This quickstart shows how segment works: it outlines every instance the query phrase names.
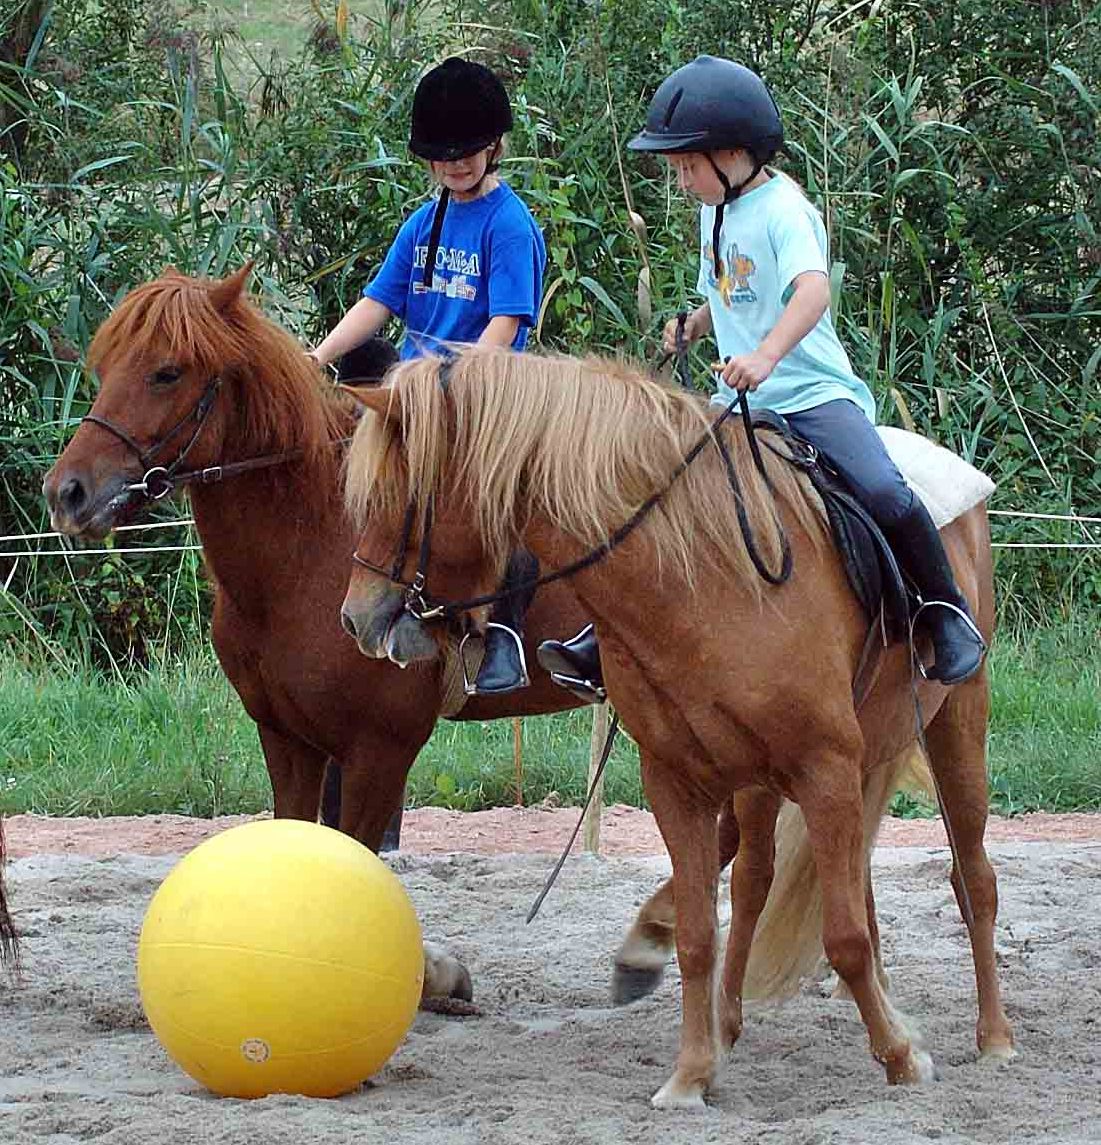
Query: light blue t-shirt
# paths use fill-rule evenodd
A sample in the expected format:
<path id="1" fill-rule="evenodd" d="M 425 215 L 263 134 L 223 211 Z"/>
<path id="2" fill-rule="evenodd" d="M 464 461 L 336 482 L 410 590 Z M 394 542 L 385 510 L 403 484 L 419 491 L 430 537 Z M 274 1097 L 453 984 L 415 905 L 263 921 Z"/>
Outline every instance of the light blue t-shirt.
<path id="1" fill-rule="evenodd" d="M 712 252 L 712 234 L 715 208 L 705 204 L 701 209 L 701 265 L 697 289 L 708 299 L 720 355 L 734 357 L 754 351 L 777 323 L 792 292 L 793 279 L 809 270 L 829 276 L 829 259 L 826 233 L 820 214 L 792 181 L 777 172 L 765 183 L 743 194 L 725 208 L 719 248 L 726 272 L 724 283 L 715 282 Z M 750 408 L 768 408 L 782 414 L 799 412 L 839 398 L 853 400 L 874 423 L 876 406 L 867 385 L 854 374 L 827 310 L 817 324 L 776 366 L 771 374 L 748 398 Z M 711 402 L 726 406 L 737 396 L 735 391 L 722 382 Z"/>
<path id="2" fill-rule="evenodd" d="M 426 203 L 404 221 L 379 271 L 363 290 L 363 295 L 375 299 L 404 321 L 406 329 L 401 348 L 402 360 L 439 350 L 447 343 L 475 343 L 494 316 L 517 316 L 520 323 L 511 347 L 522 351 L 539 312 L 546 255 L 543 235 L 526 205 L 503 181 L 489 193 L 469 202 L 449 202 L 444 216 L 431 290 L 424 286 L 423 275 L 436 201 Z"/>

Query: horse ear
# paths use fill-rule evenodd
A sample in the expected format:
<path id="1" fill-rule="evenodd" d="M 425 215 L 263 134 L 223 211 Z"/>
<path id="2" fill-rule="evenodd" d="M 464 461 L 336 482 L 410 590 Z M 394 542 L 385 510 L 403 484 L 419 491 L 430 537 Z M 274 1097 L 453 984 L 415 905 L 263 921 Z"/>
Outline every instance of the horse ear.
<path id="1" fill-rule="evenodd" d="M 180 278 L 185 277 L 174 264 L 167 264 L 162 273 L 162 278 Z"/>
<path id="2" fill-rule="evenodd" d="M 226 278 L 215 283 L 210 289 L 210 299 L 215 308 L 219 311 L 223 311 L 239 298 L 244 290 L 246 282 L 254 266 L 254 260 L 249 260 L 238 270 Z"/>
<path id="3" fill-rule="evenodd" d="M 336 388 L 352 397 L 361 408 L 371 410 L 383 419 L 399 424 L 401 416 L 400 403 L 393 400 L 394 392 L 391 388 L 375 384 L 351 385 L 340 383 Z"/>

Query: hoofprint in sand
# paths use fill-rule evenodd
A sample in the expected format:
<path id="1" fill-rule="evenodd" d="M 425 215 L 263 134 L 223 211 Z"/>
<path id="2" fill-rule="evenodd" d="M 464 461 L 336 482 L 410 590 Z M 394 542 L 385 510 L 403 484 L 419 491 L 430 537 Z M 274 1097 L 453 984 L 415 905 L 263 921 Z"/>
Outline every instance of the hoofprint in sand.
<path id="1" fill-rule="evenodd" d="M 125 856 L 103 859 L 42 854 L 16 860 L 9 869 L 24 942 L 24 981 L 0 986 L 0 1139 L 5 1145 L 100 1140 L 110 1145 L 181 1141 L 455 1143 L 769 1142 L 899 1145 L 916 1141 L 1084 1144 L 1101 1138 L 1101 843 L 1073 843 L 998 843 L 990 847 L 1002 894 L 997 940 L 1007 1004 L 1021 1053 L 1011 1064 L 976 1061 L 974 980 L 963 927 L 947 880 L 948 852 L 937 846 L 879 848 L 873 864 L 885 956 L 895 1000 L 921 1030 L 939 1078 L 925 1087 L 888 1088 L 867 1052 L 864 1030 L 853 1008 L 813 982 L 782 1006 L 752 1012 L 703 1114 L 658 1113 L 647 1102 L 675 1057 L 679 1011 L 675 965 L 657 994 L 627 1009 L 612 1009 L 607 998 L 611 955 L 639 905 L 669 869 L 659 856 L 571 860 L 535 924 L 522 920 L 550 865 L 547 855 L 402 855 L 391 860 L 414 900 L 426 932 L 464 959 L 474 976 L 478 1016 L 421 1013 L 406 1043 L 371 1085 L 335 1102 L 280 1096 L 249 1103 L 208 1096 L 168 1061 L 144 1023 L 135 988 L 134 955 L 143 911 L 175 857 Z"/>

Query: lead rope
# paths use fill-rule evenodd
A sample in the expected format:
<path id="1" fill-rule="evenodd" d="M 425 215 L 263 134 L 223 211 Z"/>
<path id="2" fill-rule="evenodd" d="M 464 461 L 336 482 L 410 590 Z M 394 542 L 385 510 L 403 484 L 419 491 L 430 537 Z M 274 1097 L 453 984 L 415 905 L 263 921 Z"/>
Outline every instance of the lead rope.
<path id="1" fill-rule="evenodd" d="M 602 754 L 576 825 L 561 855 L 528 913 L 526 923 L 530 924 L 537 915 L 544 900 L 547 896 L 558 876 L 575 842 L 606 766 L 619 725 L 619 717 L 617 712 L 613 712 Z"/>

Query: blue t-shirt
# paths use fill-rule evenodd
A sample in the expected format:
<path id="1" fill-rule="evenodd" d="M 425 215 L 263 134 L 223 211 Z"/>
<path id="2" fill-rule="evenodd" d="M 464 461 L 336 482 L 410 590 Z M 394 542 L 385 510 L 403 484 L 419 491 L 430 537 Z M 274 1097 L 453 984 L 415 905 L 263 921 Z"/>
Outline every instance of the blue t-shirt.
<path id="1" fill-rule="evenodd" d="M 726 274 L 723 283 L 715 280 L 711 244 L 715 208 L 705 204 L 701 209 L 701 266 L 697 289 L 708 299 L 720 355 L 734 357 L 754 351 L 775 326 L 791 296 L 793 280 L 802 272 L 830 273 L 826 228 L 817 210 L 790 179 L 776 172 L 768 181 L 743 194 L 725 208 L 719 248 Z M 867 385 L 855 375 L 827 310 L 812 330 L 778 362 L 772 373 L 748 398 L 751 408 L 767 408 L 783 414 L 799 412 L 842 397 L 855 402 L 874 423 L 876 406 Z M 721 382 L 712 403 L 728 405 L 737 392 Z"/>
<path id="2" fill-rule="evenodd" d="M 423 284 L 424 268 L 436 201 L 426 203 L 404 221 L 379 271 L 362 292 L 380 303 L 405 322 L 406 329 L 401 348 L 402 360 L 443 349 L 445 343 L 475 343 L 494 316 L 517 316 L 520 322 L 512 347 L 522 351 L 539 312 L 546 255 L 543 235 L 526 205 L 503 181 L 488 194 L 467 202 L 449 201 L 444 217 L 431 291 Z"/>

